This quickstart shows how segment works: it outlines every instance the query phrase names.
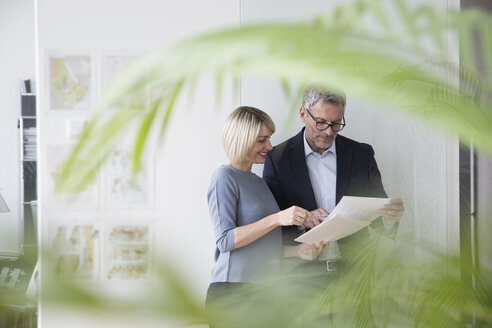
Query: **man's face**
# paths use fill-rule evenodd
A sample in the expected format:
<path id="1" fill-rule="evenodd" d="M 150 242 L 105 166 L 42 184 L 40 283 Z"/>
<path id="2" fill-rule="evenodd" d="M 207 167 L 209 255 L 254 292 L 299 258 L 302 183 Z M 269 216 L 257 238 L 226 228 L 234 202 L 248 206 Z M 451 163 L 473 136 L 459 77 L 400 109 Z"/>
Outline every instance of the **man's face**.
<path id="1" fill-rule="evenodd" d="M 337 132 L 333 131 L 331 127 L 323 131 L 318 130 L 316 127 L 316 123 L 303 106 L 300 109 L 300 117 L 303 123 L 305 123 L 305 134 L 308 143 L 314 151 L 322 154 L 325 150 L 329 148 L 332 143 L 335 139 Z M 320 100 L 313 105 L 309 111 L 316 121 L 320 122 L 335 123 L 341 123 L 344 113 L 343 105 L 337 105 L 328 103 L 324 103 Z"/>

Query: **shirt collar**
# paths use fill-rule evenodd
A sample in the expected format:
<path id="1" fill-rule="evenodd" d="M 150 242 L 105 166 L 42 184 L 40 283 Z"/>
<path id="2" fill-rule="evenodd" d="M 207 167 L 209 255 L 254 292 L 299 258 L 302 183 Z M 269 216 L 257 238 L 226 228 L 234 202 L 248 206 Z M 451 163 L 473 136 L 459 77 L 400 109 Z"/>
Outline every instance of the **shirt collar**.
<path id="1" fill-rule="evenodd" d="M 335 139 L 332 143 L 328 149 L 320 155 L 319 153 L 314 152 L 308 143 L 306 139 L 306 132 L 304 131 L 303 135 L 304 149 L 305 153 L 305 157 L 307 157 L 311 154 L 312 154 L 318 157 L 322 158 L 328 155 L 329 151 L 330 152 L 336 155 L 336 150 Z"/>

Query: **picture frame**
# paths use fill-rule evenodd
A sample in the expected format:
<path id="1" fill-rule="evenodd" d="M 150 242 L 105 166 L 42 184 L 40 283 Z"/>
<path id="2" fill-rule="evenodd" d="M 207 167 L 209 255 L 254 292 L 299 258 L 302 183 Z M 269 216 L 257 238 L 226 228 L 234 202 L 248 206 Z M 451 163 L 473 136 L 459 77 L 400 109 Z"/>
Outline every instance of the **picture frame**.
<path id="1" fill-rule="evenodd" d="M 149 220 L 134 220 L 130 222 L 119 219 L 106 221 L 104 231 L 104 245 L 103 252 L 102 271 L 101 275 L 105 281 L 120 282 L 129 282 L 148 281 L 151 275 L 153 254 L 153 226 Z"/>
<path id="2" fill-rule="evenodd" d="M 66 279 L 84 281 L 98 281 L 100 272 L 100 223 L 96 220 L 65 220 L 57 219 L 49 222 L 48 241 L 48 246 L 51 256 L 51 265 L 49 269 L 51 273 L 58 279 Z"/>
<path id="3" fill-rule="evenodd" d="M 67 158 L 74 144 L 66 144 L 60 145 L 48 144 L 45 149 L 45 160 L 46 164 L 44 186 L 47 197 L 47 211 L 79 211 L 83 212 L 99 210 L 101 207 L 101 172 L 94 182 L 87 187 L 84 191 L 77 193 L 61 193 L 55 192 L 55 183 L 61 172 L 63 163 Z"/>
<path id="4" fill-rule="evenodd" d="M 51 49 L 45 49 L 44 54 L 44 69 L 46 94 L 48 95 L 45 100 L 46 106 L 50 114 L 81 115 L 88 114 L 95 105 L 97 97 L 96 82 L 96 74 L 97 68 L 96 57 L 93 51 L 85 50 Z"/>

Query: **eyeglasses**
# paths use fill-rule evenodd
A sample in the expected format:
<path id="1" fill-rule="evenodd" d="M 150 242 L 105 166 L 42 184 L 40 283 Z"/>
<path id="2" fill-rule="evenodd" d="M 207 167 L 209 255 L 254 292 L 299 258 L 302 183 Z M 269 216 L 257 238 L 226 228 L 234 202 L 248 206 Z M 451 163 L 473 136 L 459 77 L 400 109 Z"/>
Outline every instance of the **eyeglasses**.
<path id="1" fill-rule="evenodd" d="M 342 123 L 330 123 L 323 121 L 317 121 L 307 108 L 306 111 L 311 117 L 316 124 L 316 129 L 320 131 L 323 131 L 331 127 L 332 131 L 337 132 L 341 131 L 345 126 L 346 125 L 345 120 L 343 115 L 342 118 Z"/>

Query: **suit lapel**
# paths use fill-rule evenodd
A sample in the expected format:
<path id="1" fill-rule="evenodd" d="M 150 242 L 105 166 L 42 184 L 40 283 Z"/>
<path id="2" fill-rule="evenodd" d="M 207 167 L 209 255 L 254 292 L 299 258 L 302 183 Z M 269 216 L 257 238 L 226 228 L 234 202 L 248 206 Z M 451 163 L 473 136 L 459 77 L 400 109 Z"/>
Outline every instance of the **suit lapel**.
<path id="1" fill-rule="evenodd" d="M 337 162 L 337 171 L 336 194 L 336 203 L 338 203 L 342 197 L 346 192 L 349 180 L 352 161 L 352 150 L 345 141 L 343 136 L 337 135 L 335 140 L 336 144 Z"/>
<path id="2" fill-rule="evenodd" d="M 303 207 L 307 210 L 313 210 L 318 207 L 314 196 L 314 194 L 309 176 L 305 158 L 303 135 L 304 131 L 304 127 L 299 134 L 295 136 L 290 145 L 290 156 L 291 154 L 290 162 L 293 163 L 292 170 L 292 174 L 296 182 L 294 188 L 297 188 L 298 196 L 301 201 L 298 205 Z"/>

